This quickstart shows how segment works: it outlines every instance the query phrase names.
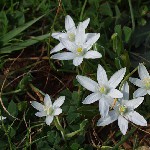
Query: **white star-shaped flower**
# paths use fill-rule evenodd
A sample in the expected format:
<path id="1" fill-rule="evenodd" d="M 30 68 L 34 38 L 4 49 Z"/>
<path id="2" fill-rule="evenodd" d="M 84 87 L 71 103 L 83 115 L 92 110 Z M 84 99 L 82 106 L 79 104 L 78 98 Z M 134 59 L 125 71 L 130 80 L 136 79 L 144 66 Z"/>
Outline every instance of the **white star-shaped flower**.
<path id="1" fill-rule="evenodd" d="M 52 103 L 50 96 L 47 93 L 44 98 L 44 105 L 41 104 L 41 103 L 34 101 L 31 102 L 31 104 L 34 108 L 38 110 L 39 112 L 38 111 L 35 115 L 39 117 L 44 117 L 45 115 L 46 119 L 45 121 L 47 125 L 50 125 L 53 120 L 54 116 L 56 116 L 62 113 L 62 109 L 59 107 L 64 103 L 65 97 L 66 96 L 61 96 L 57 99 L 55 100 L 53 104 Z"/>
<path id="2" fill-rule="evenodd" d="M 6 120 L 6 117 L 0 116 L 0 121 L 4 120 L 5 118 Z"/>
<path id="3" fill-rule="evenodd" d="M 76 30 L 77 30 L 74 22 L 72 18 L 68 15 L 67 15 L 65 19 L 65 28 L 66 32 L 60 32 L 54 33 L 53 32 L 52 37 L 58 40 L 60 40 L 60 38 L 63 38 L 70 41 L 70 42 L 74 42 L 75 40 Z M 50 53 L 53 54 L 51 53 L 55 53 L 65 48 L 65 47 L 61 42 L 53 48 Z M 89 23 L 90 19 L 89 18 L 87 19 L 86 20 L 82 22 L 84 28 L 86 29 Z M 88 33 L 86 34 L 87 38 L 88 38 L 94 35 L 94 33 Z"/>
<path id="4" fill-rule="evenodd" d="M 113 99 L 116 98 L 122 98 L 123 96 L 123 94 L 118 90 L 116 88 L 123 78 L 125 74 L 126 70 L 127 69 L 123 68 L 118 71 L 114 74 L 113 73 L 112 77 L 108 80 L 106 73 L 106 72 L 102 66 L 100 65 L 98 65 L 97 73 L 97 77 L 98 83 L 89 78 L 85 76 L 77 75 L 77 77 L 76 77 L 79 83 L 84 87 L 93 93 L 86 97 L 84 101 L 83 100 L 83 104 L 89 104 L 93 103 L 98 100 L 99 100 L 99 110 L 102 117 L 103 117 L 107 116 L 109 109 L 110 105 L 112 105 Z"/>
<path id="5" fill-rule="evenodd" d="M 130 82 L 139 87 L 133 94 L 134 97 L 146 96 L 144 95 L 149 94 L 150 96 L 150 76 L 145 66 L 141 63 L 140 63 L 138 67 L 138 73 L 140 77 L 140 79 L 136 78 L 134 78 L 130 77 L 129 80 Z"/>
<path id="6" fill-rule="evenodd" d="M 76 66 L 80 65 L 85 57 L 86 60 L 87 59 L 92 59 L 101 58 L 102 56 L 99 52 L 92 50 L 90 50 L 93 44 L 99 39 L 100 35 L 99 33 L 95 34 L 95 35 L 88 38 L 87 37 L 85 33 L 85 28 L 83 27 L 83 23 L 79 23 L 76 33 L 75 38 L 75 42 L 70 42 L 69 40 L 62 38 L 61 37 L 60 41 L 69 52 L 64 52 L 55 54 L 51 56 L 51 58 L 61 60 L 73 60 L 73 64 Z"/>
<path id="7" fill-rule="evenodd" d="M 129 87 L 127 82 L 126 82 L 123 87 L 122 90 L 123 94 L 123 98 L 119 100 L 116 104 L 114 108 L 114 110 L 110 111 L 106 117 L 104 118 L 100 118 L 97 124 L 97 126 L 105 126 L 117 120 L 118 120 L 118 125 L 120 129 L 124 136 L 126 134 L 128 127 L 128 121 L 130 121 L 138 125 L 143 126 L 147 126 L 147 122 L 144 118 L 144 117 L 137 112 L 133 110 L 138 107 L 143 101 L 144 99 L 143 97 L 139 97 L 135 99 L 129 100 Z"/>

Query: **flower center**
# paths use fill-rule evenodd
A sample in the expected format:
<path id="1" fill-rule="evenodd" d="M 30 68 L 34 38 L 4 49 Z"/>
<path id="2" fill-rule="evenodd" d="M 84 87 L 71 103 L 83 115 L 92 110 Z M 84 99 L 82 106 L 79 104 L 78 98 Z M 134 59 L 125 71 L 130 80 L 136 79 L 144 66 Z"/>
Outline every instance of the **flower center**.
<path id="1" fill-rule="evenodd" d="M 55 110 L 51 107 L 46 107 L 45 105 L 44 111 L 45 111 L 47 115 L 52 115 L 52 114 L 54 111 Z"/>
<path id="2" fill-rule="evenodd" d="M 68 37 L 71 42 L 75 41 L 75 34 L 74 33 L 70 33 L 69 32 Z"/>
<path id="3" fill-rule="evenodd" d="M 77 50 L 78 53 L 80 53 L 84 50 L 80 47 L 78 47 Z"/>
<path id="4" fill-rule="evenodd" d="M 99 88 L 100 93 L 105 94 L 107 93 L 107 89 L 103 86 Z"/>
<path id="5" fill-rule="evenodd" d="M 120 105 L 119 107 L 119 111 L 121 115 L 125 114 L 127 111 L 127 107 L 124 105 Z"/>
<path id="6" fill-rule="evenodd" d="M 146 78 L 142 80 L 144 81 L 143 82 L 146 88 L 146 89 L 150 89 L 150 78 Z"/>

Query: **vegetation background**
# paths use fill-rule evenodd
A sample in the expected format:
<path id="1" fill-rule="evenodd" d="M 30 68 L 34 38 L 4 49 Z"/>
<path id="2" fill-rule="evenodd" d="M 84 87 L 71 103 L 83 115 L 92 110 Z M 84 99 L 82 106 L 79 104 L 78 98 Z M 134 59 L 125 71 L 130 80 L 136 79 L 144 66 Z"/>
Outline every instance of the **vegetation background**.
<path id="1" fill-rule="evenodd" d="M 132 124 L 130 126 L 127 134 L 124 137 L 120 132 L 116 122 L 106 127 L 96 127 L 96 123 L 100 116 L 98 111 L 98 107 L 97 103 L 92 105 L 83 105 L 82 101 L 88 92 L 79 85 L 76 80 L 77 70 L 71 61 L 59 61 L 50 59 L 50 50 L 59 42 L 51 37 L 52 32 L 59 31 L 64 31 L 64 21 L 67 14 L 71 16 L 76 23 L 85 19 L 90 18 L 90 23 L 86 32 L 93 32 L 102 34 L 95 47 L 104 56 L 100 59 L 96 60 L 85 60 L 78 70 L 80 74 L 96 78 L 96 70 L 99 63 L 106 69 L 109 76 L 122 67 L 127 67 L 127 74 L 138 66 L 138 62 L 144 62 L 147 68 L 150 68 L 150 0 L 57 0 L 0 0 L 0 90 L 1 114 L 8 118 L 0 123 L 0 150 L 13 149 L 61 150 L 83 150 L 106 149 L 140 149 L 142 145 L 146 147 L 150 146 L 150 124 L 146 127 L 138 127 Z M 43 118 L 39 118 L 34 115 L 36 111 L 29 103 L 34 100 L 41 102 L 43 101 L 43 97 L 42 93 L 47 93 L 54 98 L 64 94 L 66 98 L 62 108 L 63 112 L 59 118 L 62 125 L 68 133 L 77 131 L 78 134 L 65 140 L 63 139 L 59 130 L 54 125 L 48 126 L 43 122 Z M 143 104 L 137 110 L 146 118 L 149 124 L 150 112 L 150 96 L 146 96 Z M 130 85 L 131 96 L 136 87 Z M 139 74 L 135 73 L 135 77 Z"/>

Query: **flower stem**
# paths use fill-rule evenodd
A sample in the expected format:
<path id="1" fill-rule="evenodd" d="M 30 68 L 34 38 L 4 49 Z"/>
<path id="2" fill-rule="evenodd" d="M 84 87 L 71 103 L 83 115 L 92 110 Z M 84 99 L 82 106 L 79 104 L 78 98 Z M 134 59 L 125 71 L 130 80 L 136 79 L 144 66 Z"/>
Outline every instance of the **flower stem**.
<path id="1" fill-rule="evenodd" d="M 130 76 L 138 70 L 138 67 L 136 67 L 132 72 L 127 75 L 121 83 L 119 87 L 119 89 L 120 91 L 124 83 L 128 80 Z"/>
<path id="2" fill-rule="evenodd" d="M 80 17 L 80 21 L 82 21 L 83 15 L 84 10 L 87 2 L 87 0 L 85 0 L 81 11 Z"/>
<path id="3" fill-rule="evenodd" d="M 57 116 L 54 118 L 54 122 L 57 129 L 60 130 L 61 133 L 64 140 L 66 140 L 65 137 L 65 131 L 61 125 L 58 117 Z"/>

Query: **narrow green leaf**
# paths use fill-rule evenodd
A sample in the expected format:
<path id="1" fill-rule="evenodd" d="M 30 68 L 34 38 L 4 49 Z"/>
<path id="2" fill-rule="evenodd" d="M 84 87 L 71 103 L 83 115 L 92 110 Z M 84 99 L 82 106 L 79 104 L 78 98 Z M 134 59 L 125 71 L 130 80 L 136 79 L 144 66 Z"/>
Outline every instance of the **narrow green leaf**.
<path id="1" fill-rule="evenodd" d="M 2 43 L 3 41 L 4 45 L 6 43 L 13 38 L 26 29 L 36 22 L 44 16 L 45 15 L 43 15 L 39 17 L 31 21 L 30 21 L 22 26 L 19 27 L 15 29 L 10 31 L 11 32 L 6 33 L 5 35 L 0 37 Z"/>
<path id="2" fill-rule="evenodd" d="M 18 112 L 17 107 L 13 100 L 9 103 L 8 108 L 8 110 L 11 115 L 13 116 L 17 116 Z"/>
<path id="3" fill-rule="evenodd" d="M 34 37 L 33 37 L 30 39 L 19 43 L 13 44 L 10 46 L 5 47 L 0 49 L 0 54 L 9 53 L 13 52 L 14 51 L 21 50 L 27 47 L 37 43 L 49 37 L 51 35 L 49 34 L 45 34 L 45 35 Z"/>

